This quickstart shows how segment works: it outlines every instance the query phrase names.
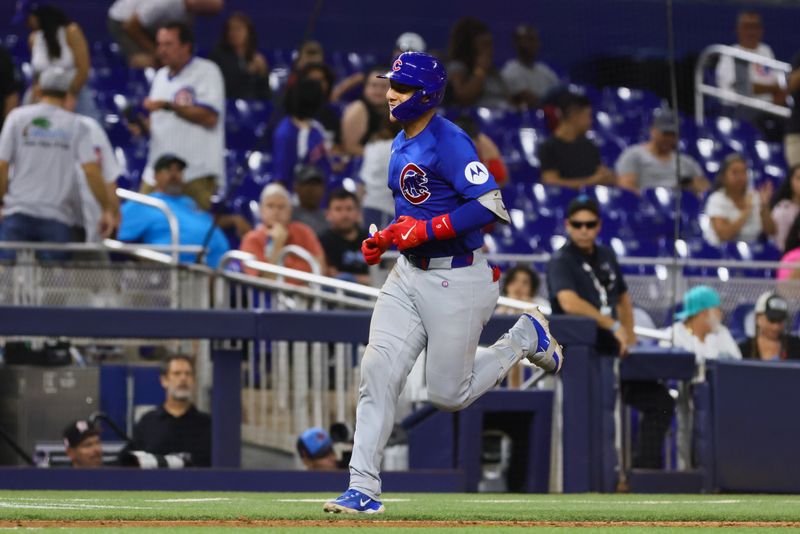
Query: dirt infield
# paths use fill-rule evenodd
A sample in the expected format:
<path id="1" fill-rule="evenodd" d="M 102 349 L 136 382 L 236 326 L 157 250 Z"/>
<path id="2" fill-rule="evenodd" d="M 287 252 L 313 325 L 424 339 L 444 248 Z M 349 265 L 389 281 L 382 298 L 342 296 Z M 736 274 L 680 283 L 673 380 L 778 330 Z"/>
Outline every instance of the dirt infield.
<path id="1" fill-rule="evenodd" d="M 554 527 L 577 528 L 626 527 L 643 527 L 726 528 L 800 528 L 800 522 L 735 521 L 533 521 L 399 521 L 366 518 L 358 519 L 302 520 L 251 520 L 247 519 L 229 520 L 160 520 L 126 521 L 102 520 L 95 521 L 61 520 L 0 521 L 0 528 L 79 528 L 188 527 L 273 528 L 306 527 L 326 527 L 353 528 L 371 526 L 406 528 L 435 528 L 482 527 Z"/>

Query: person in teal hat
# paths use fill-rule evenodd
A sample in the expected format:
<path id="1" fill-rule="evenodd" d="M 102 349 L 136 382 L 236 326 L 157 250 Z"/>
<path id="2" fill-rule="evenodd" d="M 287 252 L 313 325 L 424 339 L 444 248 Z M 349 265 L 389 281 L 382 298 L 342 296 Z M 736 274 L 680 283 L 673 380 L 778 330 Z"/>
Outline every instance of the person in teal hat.
<path id="1" fill-rule="evenodd" d="M 701 285 L 692 288 L 685 293 L 683 300 L 683 310 L 675 314 L 677 321 L 673 326 L 675 347 L 684 349 L 695 354 L 697 363 L 701 366 L 708 359 L 742 359 L 739 347 L 728 329 L 722 323 L 723 316 L 720 295 L 716 290 L 709 286 Z M 701 367 L 699 377 L 704 375 Z"/>

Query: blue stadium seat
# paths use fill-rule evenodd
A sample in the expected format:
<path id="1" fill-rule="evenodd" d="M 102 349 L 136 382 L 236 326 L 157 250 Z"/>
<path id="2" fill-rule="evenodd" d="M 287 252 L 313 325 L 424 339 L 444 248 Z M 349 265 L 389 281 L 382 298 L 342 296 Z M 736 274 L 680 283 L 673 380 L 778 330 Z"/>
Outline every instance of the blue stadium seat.
<path id="1" fill-rule="evenodd" d="M 565 214 L 567 206 L 578 194 L 578 192 L 569 188 L 539 184 L 534 184 L 532 187 L 533 197 L 539 209 L 539 213 L 548 216 L 554 216 L 558 218 L 563 218 Z"/>
<path id="2" fill-rule="evenodd" d="M 747 338 L 754 334 L 754 329 L 755 325 L 754 318 L 754 303 L 746 303 L 739 305 L 730 313 L 725 322 L 726 322 L 733 338 L 737 340 Z"/>
<path id="3" fill-rule="evenodd" d="M 643 190 L 643 196 L 655 210 L 651 212 L 646 210 L 644 218 L 649 226 L 661 237 L 672 237 L 674 233 L 675 217 L 675 197 L 674 190 L 663 187 L 658 187 Z M 702 209 L 702 204 L 695 194 L 685 191 L 681 191 L 681 203 L 680 226 L 679 236 L 688 240 L 702 235 L 699 220 Z"/>
<path id="4" fill-rule="evenodd" d="M 729 259 L 746 262 L 755 262 L 759 261 L 770 262 L 776 262 L 780 261 L 782 255 L 779 249 L 769 242 L 755 242 L 749 243 L 742 241 L 726 243 L 722 248 L 724 256 Z M 763 278 L 774 278 L 775 274 L 775 269 L 763 268 L 738 268 L 732 269 L 732 274 L 736 276 L 741 276 Z"/>

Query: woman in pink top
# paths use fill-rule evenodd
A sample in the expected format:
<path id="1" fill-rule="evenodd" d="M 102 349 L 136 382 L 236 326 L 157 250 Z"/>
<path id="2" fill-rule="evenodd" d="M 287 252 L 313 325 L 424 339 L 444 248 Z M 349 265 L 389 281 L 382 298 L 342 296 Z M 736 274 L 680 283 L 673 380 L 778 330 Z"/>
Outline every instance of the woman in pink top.
<path id="1" fill-rule="evenodd" d="M 785 242 L 785 250 L 787 251 L 782 258 L 780 262 L 793 263 L 798 264 L 796 268 L 780 268 L 777 273 L 777 280 L 800 280 L 800 215 L 795 218 L 793 223 L 788 231 L 788 235 Z"/>
<path id="2" fill-rule="evenodd" d="M 785 179 L 779 187 L 771 202 L 771 215 L 776 227 L 776 231 L 772 239 L 774 243 L 780 250 L 785 251 L 785 242 L 791 226 L 798 214 L 800 214 L 800 165 L 796 165 L 790 169 Z"/>

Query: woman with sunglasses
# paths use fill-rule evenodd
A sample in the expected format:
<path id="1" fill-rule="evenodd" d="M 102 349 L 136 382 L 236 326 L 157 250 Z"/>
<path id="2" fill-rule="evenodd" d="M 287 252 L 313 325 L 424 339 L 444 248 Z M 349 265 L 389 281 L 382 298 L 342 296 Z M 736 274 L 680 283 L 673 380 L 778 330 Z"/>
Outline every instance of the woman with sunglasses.
<path id="1" fill-rule="evenodd" d="M 789 306 L 785 299 L 771 291 L 767 291 L 760 295 L 755 306 L 755 315 L 756 329 L 755 336 L 747 339 L 740 343 L 739 347 L 744 358 L 766 361 L 777 361 L 791 359 L 800 359 L 800 338 L 789 334 L 786 328 Z"/>

